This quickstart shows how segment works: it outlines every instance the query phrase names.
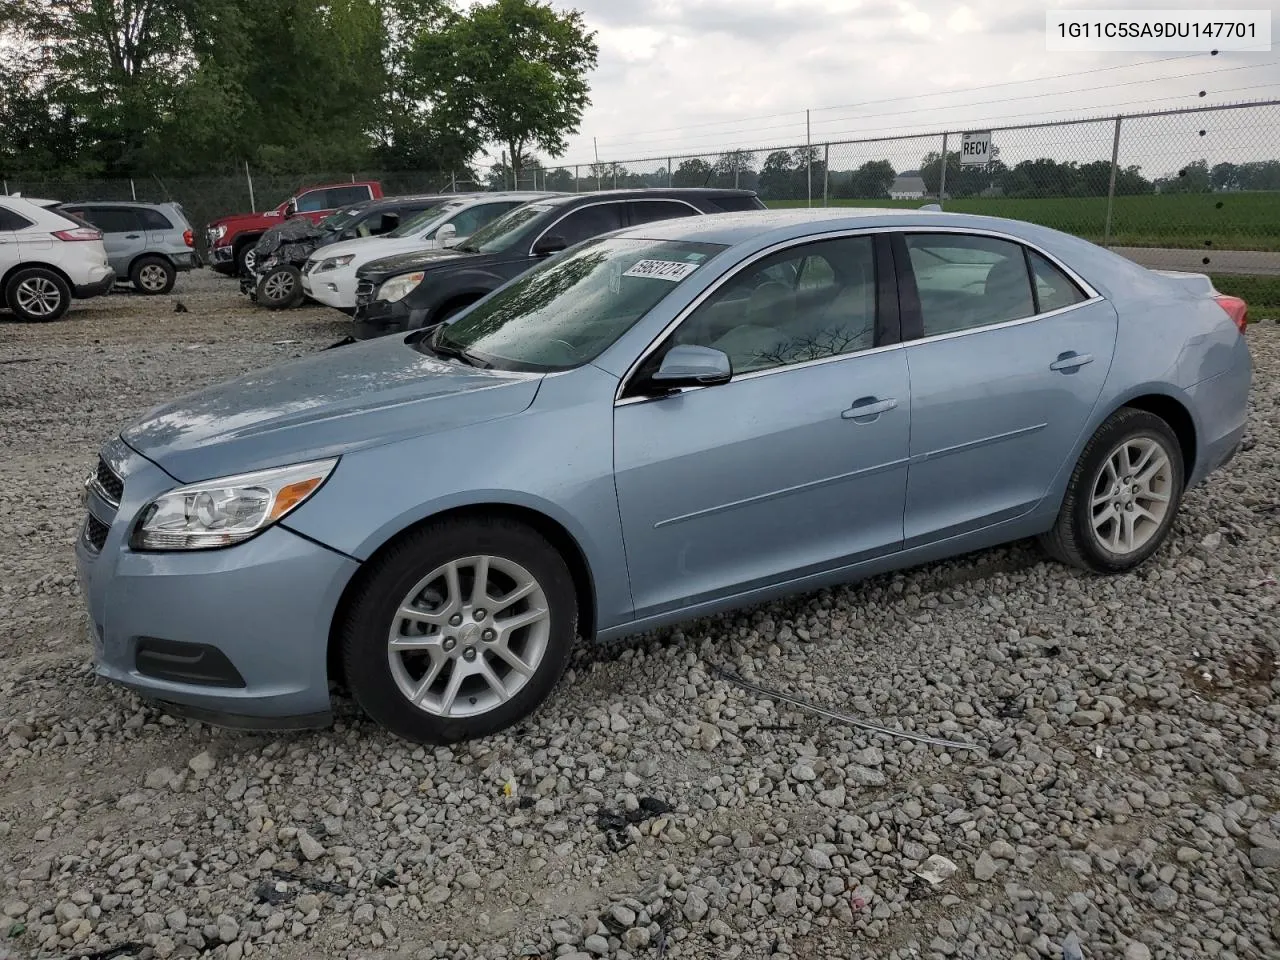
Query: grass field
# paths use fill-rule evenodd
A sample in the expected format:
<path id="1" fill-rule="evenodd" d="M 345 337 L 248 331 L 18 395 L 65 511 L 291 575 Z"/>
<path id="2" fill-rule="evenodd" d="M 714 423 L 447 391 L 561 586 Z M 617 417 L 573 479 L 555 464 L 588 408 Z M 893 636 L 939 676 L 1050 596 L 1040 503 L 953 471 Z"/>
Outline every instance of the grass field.
<path id="1" fill-rule="evenodd" d="M 1171 194 L 1115 197 L 1110 241 L 1113 245 L 1156 247 L 1280 251 L 1280 191 L 1206 194 Z M 1107 201 L 1105 197 L 1029 199 L 1003 198 L 959 199 L 946 201 L 945 210 L 1003 217 L 1033 222 L 1099 242 L 1103 240 Z M 830 203 L 839 206 L 916 208 L 931 201 L 927 198 L 905 201 L 841 200 Z M 768 201 L 769 207 L 803 207 L 805 201 Z"/>

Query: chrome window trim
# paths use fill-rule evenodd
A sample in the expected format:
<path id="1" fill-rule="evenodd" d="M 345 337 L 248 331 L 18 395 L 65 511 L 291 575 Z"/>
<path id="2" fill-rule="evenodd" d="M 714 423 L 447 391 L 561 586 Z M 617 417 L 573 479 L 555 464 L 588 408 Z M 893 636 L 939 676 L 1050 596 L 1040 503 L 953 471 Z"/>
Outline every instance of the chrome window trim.
<path id="1" fill-rule="evenodd" d="M 1063 308 L 1014 320 L 904 341 L 897 343 L 796 364 L 782 365 L 733 377 L 730 382 L 829 361 L 879 352 L 892 347 L 911 346 L 1022 324 L 1054 316 L 1105 300 L 1094 287 L 1058 258 L 1036 244 L 1006 232 L 985 228 L 921 225 L 893 225 L 871 227 L 845 228 L 783 240 L 748 257 L 720 277 L 679 312 L 628 367 L 615 390 L 615 406 L 661 398 L 639 397 L 622 399 L 622 395 L 637 369 L 685 319 L 724 284 L 753 263 L 765 257 L 792 247 L 814 242 L 857 236 L 897 233 L 952 233 L 991 237 L 1012 242 L 1036 252 L 1061 270 L 1085 292 L 1087 299 Z M 696 387 L 676 391 L 680 393 L 706 388 Z"/>
<path id="2" fill-rule="evenodd" d="M 530 244 L 528 256 L 534 256 L 533 250 L 541 239 L 556 226 L 565 219 L 582 210 L 597 206 L 614 204 L 621 206 L 627 203 L 653 200 L 668 201 L 682 204 L 689 207 L 697 215 L 704 215 L 701 210 L 689 202 L 679 198 L 659 197 L 651 198 L 637 197 L 623 199 L 619 198 L 612 198 L 595 201 L 579 205 L 563 214 L 545 228 Z M 614 229 L 629 229 L 630 223 L 624 223 Z M 626 219 L 630 219 L 629 214 Z"/>

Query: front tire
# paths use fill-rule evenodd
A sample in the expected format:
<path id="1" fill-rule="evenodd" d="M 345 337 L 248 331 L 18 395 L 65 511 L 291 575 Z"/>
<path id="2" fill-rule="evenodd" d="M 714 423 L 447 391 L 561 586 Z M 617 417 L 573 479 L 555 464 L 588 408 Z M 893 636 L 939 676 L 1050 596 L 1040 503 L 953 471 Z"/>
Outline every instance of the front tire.
<path id="1" fill-rule="evenodd" d="M 253 277 L 257 259 L 255 248 L 259 238 L 255 237 L 241 243 L 237 248 L 235 254 L 235 273 L 241 276 Z"/>
<path id="2" fill-rule="evenodd" d="M 1146 411 L 1125 407 L 1113 414 L 1089 440 L 1074 470 L 1054 528 L 1040 538 L 1042 546 L 1056 560 L 1099 573 L 1119 573 L 1139 566 L 1160 548 L 1175 521 L 1185 483 L 1184 465 L 1179 440 L 1165 420 Z"/>
<path id="3" fill-rule="evenodd" d="M 139 258 L 130 268 L 130 280 L 135 289 L 145 295 L 164 295 L 171 291 L 176 282 L 177 272 L 172 263 L 162 257 L 151 256 Z"/>
<path id="4" fill-rule="evenodd" d="M 36 267 L 17 270 L 9 280 L 4 290 L 5 301 L 10 310 L 21 319 L 30 322 L 49 322 L 58 320 L 68 311 L 71 301 L 71 290 L 66 281 L 59 275 L 48 269 Z"/>
<path id="5" fill-rule="evenodd" d="M 297 306 L 303 299 L 300 270 L 291 265 L 283 265 L 272 268 L 259 279 L 255 291 L 257 303 L 271 310 L 288 309 Z"/>
<path id="6" fill-rule="evenodd" d="M 434 522 L 411 533 L 372 562 L 342 624 L 340 636 L 347 680 L 355 699 L 371 718 L 406 740 L 441 745 L 491 734 L 526 718 L 548 695 L 565 670 L 577 632 L 577 600 L 572 576 L 561 554 L 535 531 L 517 522 L 496 517 Z"/>

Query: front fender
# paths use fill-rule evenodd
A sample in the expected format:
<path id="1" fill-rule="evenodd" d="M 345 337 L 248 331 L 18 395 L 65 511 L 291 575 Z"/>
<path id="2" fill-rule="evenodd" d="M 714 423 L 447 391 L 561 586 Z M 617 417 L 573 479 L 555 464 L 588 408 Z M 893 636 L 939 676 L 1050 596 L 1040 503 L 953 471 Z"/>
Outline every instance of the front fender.
<path id="1" fill-rule="evenodd" d="M 349 453 L 321 489 L 286 520 L 289 528 L 356 559 L 367 560 L 400 532 L 441 513 L 460 508 L 492 506 L 514 507 L 534 511 L 563 528 L 578 546 L 586 560 L 596 592 L 597 628 L 604 630 L 631 619 L 632 604 L 613 476 L 613 393 L 617 379 L 590 365 L 544 379 L 533 404 L 523 414 L 402 440 Z"/>

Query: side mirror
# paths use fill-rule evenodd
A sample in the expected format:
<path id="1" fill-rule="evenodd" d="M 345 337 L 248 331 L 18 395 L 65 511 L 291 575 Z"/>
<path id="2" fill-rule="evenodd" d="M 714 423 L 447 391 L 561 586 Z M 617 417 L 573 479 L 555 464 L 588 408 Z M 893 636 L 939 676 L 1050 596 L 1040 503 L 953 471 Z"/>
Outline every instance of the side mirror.
<path id="1" fill-rule="evenodd" d="M 449 247 L 458 241 L 456 226 L 450 222 L 442 225 L 436 230 L 435 237 L 437 246 L 441 248 Z"/>
<path id="2" fill-rule="evenodd" d="M 533 249 L 534 256 L 543 257 L 565 250 L 568 245 L 564 237 L 557 235 L 545 235 L 538 240 Z"/>
<path id="3" fill-rule="evenodd" d="M 297 199 L 291 198 L 287 203 L 285 207 L 284 216 L 289 219 L 298 213 Z"/>
<path id="4" fill-rule="evenodd" d="M 730 358 L 723 351 L 705 346 L 679 344 L 670 348 L 663 358 L 658 369 L 651 375 L 650 380 L 654 386 L 665 389 L 675 389 L 698 386 L 708 386 L 726 383 L 732 378 L 732 368 Z"/>
<path id="5" fill-rule="evenodd" d="M 379 234 L 389 232 L 397 228 L 400 222 L 400 217 L 398 213 L 394 212 L 387 212 L 382 215 L 378 232 Z"/>

